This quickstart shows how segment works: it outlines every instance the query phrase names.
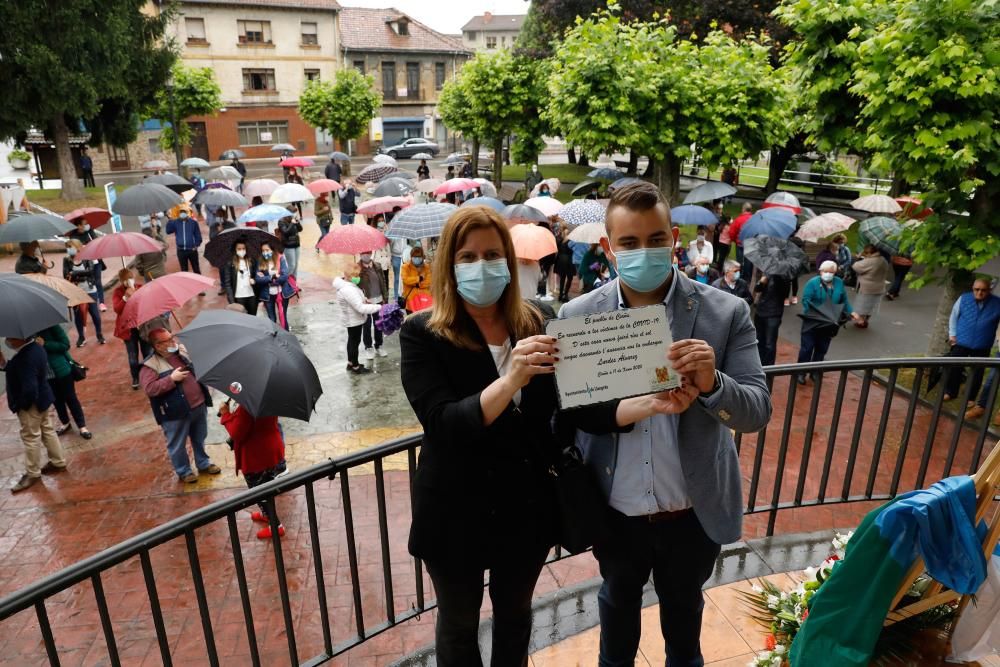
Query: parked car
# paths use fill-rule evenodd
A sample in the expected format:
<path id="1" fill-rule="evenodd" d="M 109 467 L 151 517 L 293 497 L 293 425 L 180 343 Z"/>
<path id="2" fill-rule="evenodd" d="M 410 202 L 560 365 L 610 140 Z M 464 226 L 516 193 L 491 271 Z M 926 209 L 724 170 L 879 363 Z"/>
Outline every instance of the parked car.
<path id="1" fill-rule="evenodd" d="M 408 158 L 418 153 L 428 153 L 436 157 L 440 150 L 437 144 L 429 140 L 422 138 L 410 138 L 397 145 L 380 147 L 379 152 L 386 154 L 394 158 Z"/>

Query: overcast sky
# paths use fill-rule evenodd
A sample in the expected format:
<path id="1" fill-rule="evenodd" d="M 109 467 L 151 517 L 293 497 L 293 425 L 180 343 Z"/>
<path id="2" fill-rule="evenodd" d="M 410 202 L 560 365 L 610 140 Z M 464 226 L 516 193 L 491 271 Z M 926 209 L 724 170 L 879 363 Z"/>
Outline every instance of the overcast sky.
<path id="1" fill-rule="evenodd" d="M 409 15 L 413 18 L 440 32 L 451 34 L 460 34 L 462 26 L 474 16 L 483 14 L 488 11 L 494 14 L 526 14 L 529 6 L 527 0 L 341 0 L 340 5 L 351 7 L 387 8 L 393 7 Z"/>

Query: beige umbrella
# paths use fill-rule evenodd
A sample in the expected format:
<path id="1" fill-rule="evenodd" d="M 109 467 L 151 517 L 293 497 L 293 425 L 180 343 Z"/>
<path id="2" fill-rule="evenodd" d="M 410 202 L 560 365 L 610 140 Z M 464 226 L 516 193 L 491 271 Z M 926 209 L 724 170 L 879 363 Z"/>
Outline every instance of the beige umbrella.
<path id="1" fill-rule="evenodd" d="M 93 303 L 94 299 L 76 285 L 68 281 L 57 277 L 34 273 L 32 274 L 24 274 L 24 277 L 47 287 L 67 298 L 67 306 L 72 307 L 77 305 Z"/>
<path id="2" fill-rule="evenodd" d="M 810 219 L 801 225 L 795 235 L 802 240 L 809 242 L 814 242 L 846 230 L 857 221 L 849 216 L 835 212 L 829 212 Z"/>
<path id="3" fill-rule="evenodd" d="M 417 190 L 424 193 L 431 193 L 438 187 L 444 183 L 443 179 L 430 178 L 418 182 L 416 186 Z"/>
<path id="4" fill-rule="evenodd" d="M 605 223 L 601 222 L 595 222 L 593 223 L 587 223 L 577 226 L 569 235 L 568 240 L 591 244 L 599 243 L 601 239 L 608 236 Z"/>
<path id="5" fill-rule="evenodd" d="M 899 212 L 903 209 L 893 198 L 885 195 L 868 195 L 855 200 L 850 203 L 856 209 L 873 213 L 890 214 L 894 214 Z"/>

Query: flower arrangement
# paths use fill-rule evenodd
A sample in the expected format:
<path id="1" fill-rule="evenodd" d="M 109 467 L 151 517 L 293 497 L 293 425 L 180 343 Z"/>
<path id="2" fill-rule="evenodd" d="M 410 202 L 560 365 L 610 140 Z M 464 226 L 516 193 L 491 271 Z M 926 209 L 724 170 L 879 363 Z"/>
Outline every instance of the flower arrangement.
<path id="1" fill-rule="evenodd" d="M 385 335 L 390 335 L 394 333 L 401 327 L 405 317 L 405 312 L 395 303 L 389 303 L 383 305 L 380 311 L 376 316 L 374 322 L 375 326 Z"/>

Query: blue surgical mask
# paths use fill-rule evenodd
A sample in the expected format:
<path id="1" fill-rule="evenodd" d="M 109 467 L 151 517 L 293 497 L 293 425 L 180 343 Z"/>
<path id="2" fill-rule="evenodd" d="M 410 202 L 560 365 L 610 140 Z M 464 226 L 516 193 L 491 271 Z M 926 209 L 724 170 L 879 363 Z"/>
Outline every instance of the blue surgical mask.
<path id="1" fill-rule="evenodd" d="M 188 213 L 186 212 L 182 212 L 178 215 L 180 219 L 184 219 L 188 218 Z"/>
<path id="2" fill-rule="evenodd" d="M 455 265 L 454 269 L 458 292 L 464 301 L 473 305 L 483 307 L 495 304 L 501 297 L 511 278 L 506 259 L 502 258 L 494 260 L 481 260 L 470 263 L 460 263 Z"/>
<path id="3" fill-rule="evenodd" d="M 828 283 L 832 282 L 835 274 L 832 272 L 821 272 L 821 281 Z"/>
<path id="4" fill-rule="evenodd" d="M 736 271 L 733 275 L 733 279 L 734 281 L 739 280 L 741 273 L 740 271 Z"/>
<path id="5" fill-rule="evenodd" d="M 179 350 L 179 346 L 174 346 L 168 347 L 166 351 L 171 354 L 177 353 Z"/>
<path id="6" fill-rule="evenodd" d="M 77 253 L 77 249 L 73 247 L 71 247 L 67 249 L 67 254 L 70 258 L 71 257 L 75 256 Z"/>
<path id="7" fill-rule="evenodd" d="M 274 254 L 270 251 L 266 251 L 262 252 L 262 257 L 265 259 L 271 259 L 273 255 Z"/>
<path id="8" fill-rule="evenodd" d="M 617 261 L 617 271 L 622 281 L 634 290 L 644 293 L 654 291 L 666 281 L 672 269 L 672 250 L 669 246 L 661 248 L 644 248 L 633 250 L 623 250 L 613 253 Z"/>
<path id="9" fill-rule="evenodd" d="M 418 256 L 419 257 L 413 257 L 412 256 L 411 261 L 414 266 L 421 266 L 423 263 L 423 258 Z"/>

